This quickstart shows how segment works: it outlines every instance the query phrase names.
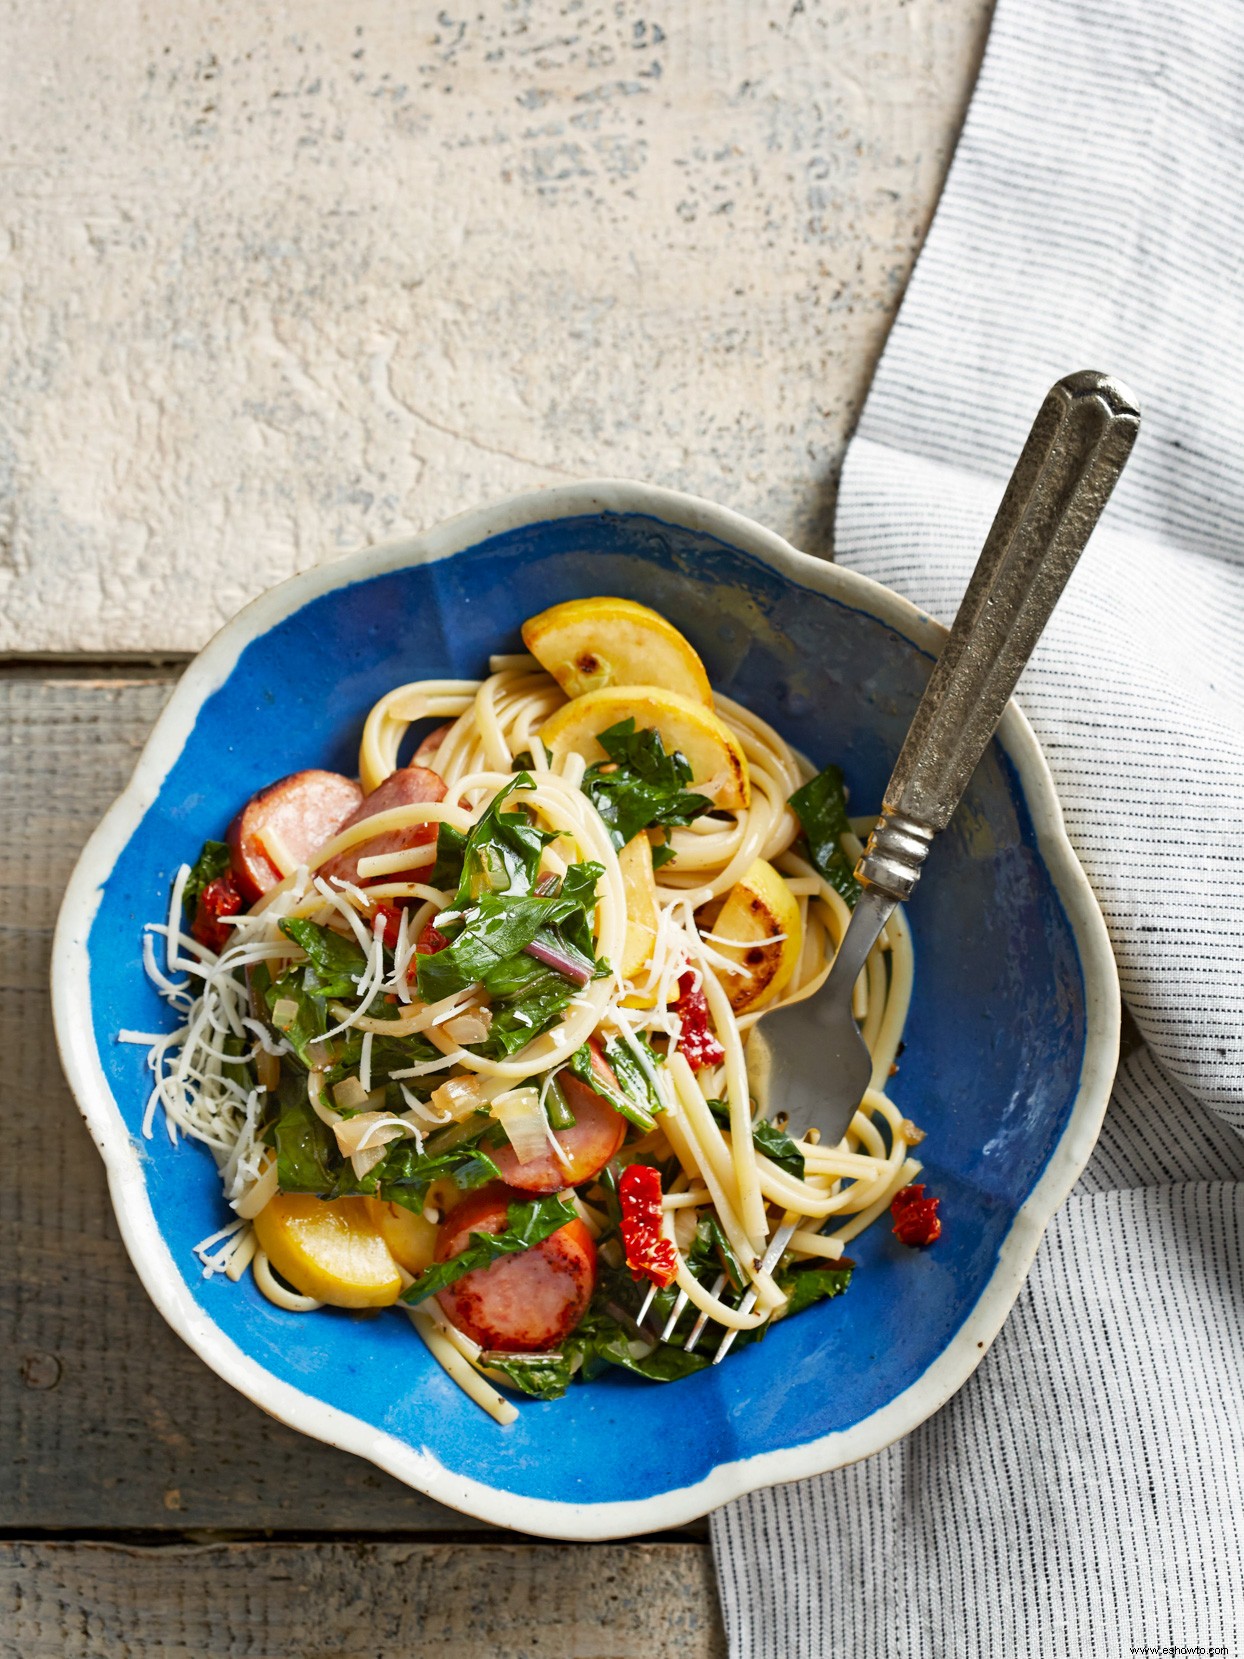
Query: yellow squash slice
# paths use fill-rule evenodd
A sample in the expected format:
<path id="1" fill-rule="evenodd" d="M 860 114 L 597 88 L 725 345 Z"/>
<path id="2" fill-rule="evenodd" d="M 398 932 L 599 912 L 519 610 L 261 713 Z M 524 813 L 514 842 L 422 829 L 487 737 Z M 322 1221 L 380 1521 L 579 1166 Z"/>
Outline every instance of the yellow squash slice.
<path id="1" fill-rule="evenodd" d="M 618 854 L 626 901 L 627 920 L 625 942 L 620 970 L 623 978 L 632 980 L 651 958 L 655 945 L 658 915 L 651 846 L 646 832 L 639 832 Z"/>
<path id="2" fill-rule="evenodd" d="M 681 633 L 656 611 L 628 599 L 595 597 L 561 603 L 528 620 L 521 632 L 526 646 L 571 698 L 613 685 L 656 685 L 712 707 L 710 683 L 699 656 Z"/>
<path id="3" fill-rule="evenodd" d="M 368 1197 L 365 1202 L 370 1219 L 397 1263 L 409 1273 L 418 1276 L 432 1263 L 437 1233 L 437 1226 L 402 1205 Z"/>
<path id="4" fill-rule="evenodd" d="M 386 1306 L 396 1301 L 403 1285 L 396 1260 L 374 1224 L 363 1198 L 349 1197 L 328 1201 L 309 1194 L 277 1194 L 253 1221 L 258 1243 L 267 1254 L 273 1268 L 300 1293 L 335 1306 L 353 1308 Z"/>
<path id="5" fill-rule="evenodd" d="M 746 974 L 722 974 L 722 982 L 735 1013 L 744 1013 L 774 999 L 790 980 L 802 952 L 803 936 L 798 903 L 780 874 L 766 861 L 758 858 L 729 892 L 706 936 L 713 950 L 746 968 Z"/>
<path id="6" fill-rule="evenodd" d="M 680 750 L 692 769 L 692 789 L 707 796 L 719 808 L 736 811 L 750 804 L 750 784 L 746 758 L 734 735 L 715 713 L 692 699 L 651 684 L 635 684 L 594 690 L 575 698 L 552 715 L 540 730 L 541 739 L 556 758 L 573 751 L 592 763 L 608 759 L 596 740 L 597 734 L 631 715 L 638 730 L 656 727 L 667 751 Z"/>

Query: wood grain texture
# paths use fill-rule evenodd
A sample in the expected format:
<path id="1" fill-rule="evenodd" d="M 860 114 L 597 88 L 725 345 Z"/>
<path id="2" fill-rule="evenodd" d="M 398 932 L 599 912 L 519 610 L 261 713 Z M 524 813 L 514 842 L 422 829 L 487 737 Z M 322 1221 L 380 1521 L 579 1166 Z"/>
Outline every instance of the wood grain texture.
<path id="1" fill-rule="evenodd" d="M 719 1659 L 727 1653 L 715 1600 L 710 1551 L 703 1545 L 596 1545 L 570 1551 L 563 1547 L 368 1543 L 248 1544 L 142 1549 L 106 1544 L 0 1544 L 0 1655 L 5 1659 L 217 1659 L 242 1655 L 276 1659 L 605 1659 Z"/>
<path id="2" fill-rule="evenodd" d="M 475 1523 L 412 1492 L 364 1461 L 313 1442 L 274 1422 L 215 1377 L 168 1329 L 145 1294 L 120 1242 L 106 1191 L 103 1167 L 63 1080 L 54 1045 L 47 987 L 51 934 L 64 885 L 82 843 L 127 779 L 149 727 L 169 694 L 169 683 L 135 680 L 0 681 L 0 1033 L 2 1112 L 10 1135 L 0 1175 L 0 1527 L 42 1529 L 230 1529 L 409 1531 L 473 1528 Z"/>
<path id="3" fill-rule="evenodd" d="M 986 32 L 991 0 L 528 0 L 464 10 L 433 0 L 221 0 L 210 8 L 1 0 L 0 126 L 8 203 L 0 243 L 0 652 L 194 649 L 260 588 L 346 548 L 422 528 L 482 500 L 575 477 L 632 476 L 701 493 L 755 516 L 811 551 L 824 553 L 840 456 L 938 194 Z"/>

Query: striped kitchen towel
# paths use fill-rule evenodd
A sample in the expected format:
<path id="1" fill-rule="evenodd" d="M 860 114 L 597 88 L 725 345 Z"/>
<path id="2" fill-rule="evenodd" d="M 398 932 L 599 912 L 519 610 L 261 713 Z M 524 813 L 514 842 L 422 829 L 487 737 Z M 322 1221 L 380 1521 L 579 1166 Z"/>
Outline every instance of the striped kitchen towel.
<path id="1" fill-rule="evenodd" d="M 1092 366 L 1118 375 L 1139 395 L 1144 421 L 1132 462 L 1019 687 L 1113 938 L 1125 998 L 1148 1044 L 1123 1067 L 1095 1159 L 1048 1235 L 1016 1309 L 973 1380 L 948 1407 L 901 1444 L 851 1470 L 743 1499 L 714 1517 L 714 1540 L 731 1653 L 741 1659 L 895 1659 L 1244 1651 L 1244 1185 L 1244 795 L 1244 197 L 1244 4 L 1216 0 L 1000 0 L 981 76 L 942 199 L 846 460 L 838 511 L 836 556 L 949 621 L 1042 395 L 1063 373 Z"/>

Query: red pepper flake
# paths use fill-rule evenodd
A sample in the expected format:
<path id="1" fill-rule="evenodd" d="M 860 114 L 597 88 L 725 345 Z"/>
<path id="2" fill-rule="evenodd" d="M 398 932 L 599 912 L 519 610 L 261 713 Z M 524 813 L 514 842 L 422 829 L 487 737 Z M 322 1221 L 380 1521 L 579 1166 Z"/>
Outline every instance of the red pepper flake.
<path id="1" fill-rule="evenodd" d="M 894 1219 L 893 1234 L 906 1246 L 920 1248 L 929 1246 L 941 1236 L 942 1224 L 937 1212 L 941 1200 L 936 1197 L 926 1198 L 924 1184 L 912 1184 L 898 1191 L 892 1200 L 891 1213 Z"/>
<path id="2" fill-rule="evenodd" d="M 672 1007 L 681 1022 L 679 1048 L 694 1071 L 721 1064 L 725 1057 L 724 1050 L 717 1036 L 708 1026 L 709 1012 L 707 1000 L 694 972 L 689 969 L 678 980 L 679 997 Z"/>
<path id="3" fill-rule="evenodd" d="M 446 948 L 451 941 L 430 922 L 423 927 L 416 944 L 416 954 L 435 954 Z"/>
<path id="4" fill-rule="evenodd" d="M 662 1233 L 662 1190 L 659 1172 L 648 1165 L 635 1164 L 626 1167 L 619 1181 L 618 1190 L 621 1207 L 620 1231 L 627 1265 L 636 1281 L 646 1278 L 662 1289 L 672 1283 L 677 1274 L 677 1254 L 674 1246 Z"/>
<path id="5" fill-rule="evenodd" d="M 244 910 L 245 904 L 232 871 L 228 871 L 206 883 L 200 892 L 191 929 L 192 937 L 216 953 L 221 952 L 233 937 L 234 930 L 222 924 L 224 919 L 238 914 Z"/>

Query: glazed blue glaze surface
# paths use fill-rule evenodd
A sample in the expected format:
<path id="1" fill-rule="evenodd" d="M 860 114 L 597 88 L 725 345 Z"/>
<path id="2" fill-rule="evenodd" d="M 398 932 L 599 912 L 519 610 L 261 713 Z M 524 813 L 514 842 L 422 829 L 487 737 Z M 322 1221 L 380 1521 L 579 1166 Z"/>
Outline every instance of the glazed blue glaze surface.
<path id="1" fill-rule="evenodd" d="M 520 649 L 520 622 L 556 600 L 613 593 L 654 605 L 686 632 L 703 657 L 715 687 L 758 712 L 815 761 L 843 766 L 856 812 L 874 811 L 930 667 L 930 658 L 874 617 L 797 584 L 723 541 L 645 516 L 603 514 L 527 525 L 443 560 L 354 584 L 310 602 L 246 649 L 226 683 L 205 702 L 190 737 L 108 880 L 90 938 L 93 1034 L 117 1104 L 142 1155 L 157 1223 L 203 1313 L 275 1376 L 433 1455 L 449 1469 L 515 1495 L 584 1503 L 643 1498 L 698 1482 L 720 1463 L 807 1442 L 860 1421 L 910 1387 L 943 1350 L 982 1294 L 1016 1213 L 1043 1172 L 1074 1104 L 1086 1042 L 1085 989 L 1072 931 L 1040 856 L 1017 777 L 996 742 L 985 757 L 951 826 L 936 842 L 909 912 L 916 946 L 916 994 L 892 1097 L 926 1132 L 923 1178 L 943 1198 L 944 1238 L 928 1253 L 904 1250 L 881 1223 L 852 1246 L 860 1267 L 847 1295 L 783 1323 L 723 1365 L 664 1388 L 618 1374 L 548 1404 L 521 1402 L 518 1422 L 503 1431 L 493 1426 L 432 1361 L 402 1315 L 286 1314 L 261 1298 L 251 1281 L 203 1280 L 191 1246 L 230 1219 L 206 1151 L 140 1135 L 148 1084 L 143 1050 L 115 1042 L 118 1029 L 167 1030 L 173 1021 L 142 973 L 141 927 L 165 913 L 172 876 L 260 785 L 305 766 L 354 771 L 362 721 L 373 700 L 398 683 L 430 676 L 480 676 L 491 652 Z"/>

